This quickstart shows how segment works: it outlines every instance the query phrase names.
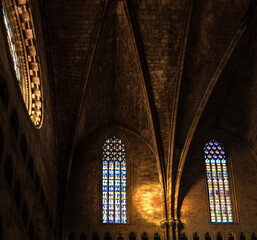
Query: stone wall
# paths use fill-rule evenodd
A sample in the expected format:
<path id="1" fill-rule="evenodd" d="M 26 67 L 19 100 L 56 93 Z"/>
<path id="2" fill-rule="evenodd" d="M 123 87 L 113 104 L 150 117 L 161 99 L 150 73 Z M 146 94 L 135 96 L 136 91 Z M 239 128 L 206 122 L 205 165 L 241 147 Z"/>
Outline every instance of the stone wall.
<path id="1" fill-rule="evenodd" d="M 77 148 L 73 161 L 68 190 L 68 199 L 66 207 L 67 211 L 65 215 L 65 239 L 68 239 L 69 234 L 73 232 L 75 239 L 79 239 L 79 235 L 84 231 L 88 239 L 92 238 L 95 231 L 102 240 L 108 231 L 113 240 L 116 238 L 117 233 L 123 234 L 124 238 L 128 239 L 129 233 L 134 232 L 137 238 L 140 239 L 143 232 L 147 233 L 149 239 L 153 239 L 155 233 L 158 233 L 163 240 L 164 232 L 159 223 L 163 218 L 164 212 L 164 206 L 162 200 L 162 189 L 160 185 L 156 164 L 155 156 L 147 144 L 140 138 L 124 129 L 117 128 L 112 128 L 112 130 L 108 129 L 102 130 L 89 137 L 80 144 Z M 102 154 L 102 148 L 101 144 L 107 136 L 116 135 L 120 136 L 124 141 L 126 149 L 127 159 L 127 224 L 102 224 L 101 184 L 102 180 L 102 168 L 101 164 Z"/>
<path id="2" fill-rule="evenodd" d="M 217 238 L 219 232 L 224 239 L 228 239 L 230 233 L 237 239 L 241 239 L 239 235 L 243 233 L 246 239 L 250 239 L 253 233 L 257 231 L 256 226 L 256 215 L 257 217 L 256 202 L 257 197 L 256 190 L 257 177 L 256 175 L 257 165 L 256 156 L 250 148 L 238 139 L 227 134 L 222 134 L 218 136 L 223 138 L 228 147 L 227 151 L 229 156 L 228 167 L 230 182 L 230 186 L 233 209 L 233 217 L 234 223 L 226 224 L 210 223 L 209 205 L 208 198 L 208 193 L 203 148 L 206 139 L 198 137 L 195 138 L 187 159 L 182 179 L 180 194 L 182 233 L 185 233 L 188 239 L 193 239 L 193 235 L 197 233 L 200 239 L 204 239 L 206 233 L 208 232 L 213 239 Z"/>
<path id="3" fill-rule="evenodd" d="M 57 177 L 54 128 L 53 117 L 52 97 L 50 80 L 48 79 L 46 59 L 42 29 L 40 22 L 40 17 L 39 8 L 36 1 L 32 1 L 32 11 L 38 10 L 31 13 L 36 16 L 35 25 L 35 31 L 37 35 L 38 52 L 40 56 L 41 70 L 41 79 L 43 87 L 43 126 L 38 130 L 31 121 L 24 103 L 16 78 L 11 57 L 9 51 L 5 28 L 3 21 L 2 10 L 0 16 L 0 47 L 1 51 L 0 58 L 0 197 L 0 239 L 10 240 L 13 239 L 55 239 L 57 230 L 57 215 L 56 211 L 57 201 Z"/>

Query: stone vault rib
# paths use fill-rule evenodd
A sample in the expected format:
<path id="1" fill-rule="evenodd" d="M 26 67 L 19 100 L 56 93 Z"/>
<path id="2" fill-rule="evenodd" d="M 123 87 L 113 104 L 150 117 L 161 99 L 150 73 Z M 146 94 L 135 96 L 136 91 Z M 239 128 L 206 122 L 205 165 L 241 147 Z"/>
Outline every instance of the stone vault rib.
<path id="1" fill-rule="evenodd" d="M 178 217 L 178 198 L 179 194 L 180 182 L 185 162 L 190 145 L 196 129 L 198 123 L 202 115 L 204 109 L 207 103 L 220 76 L 231 56 L 239 42 L 246 29 L 251 16 L 246 16 L 243 20 L 239 26 L 231 41 L 226 50 L 218 66 L 217 67 L 215 72 L 210 80 L 203 97 L 199 105 L 187 135 L 186 140 L 181 153 L 176 177 L 174 200 L 174 205 L 175 219 L 179 218 Z"/>

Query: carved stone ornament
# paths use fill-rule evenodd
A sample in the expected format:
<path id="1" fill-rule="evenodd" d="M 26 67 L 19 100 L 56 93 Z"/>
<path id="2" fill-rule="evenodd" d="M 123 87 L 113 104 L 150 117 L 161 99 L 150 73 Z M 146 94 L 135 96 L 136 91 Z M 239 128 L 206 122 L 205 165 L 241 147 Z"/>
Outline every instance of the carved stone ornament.
<path id="1" fill-rule="evenodd" d="M 3 13 L 5 17 L 8 41 L 12 59 L 14 64 L 14 68 L 24 101 L 26 107 L 31 120 L 37 128 L 41 127 L 43 115 L 42 110 L 42 89 L 40 69 L 40 64 L 36 41 L 36 36 L 30 7 L 28 0 L 3 0 Z M 13 57 L 13 53 L 15 54 L 15 58 Z M 10 40 L 10 35 L 11 37 L 11 43 Z"/>

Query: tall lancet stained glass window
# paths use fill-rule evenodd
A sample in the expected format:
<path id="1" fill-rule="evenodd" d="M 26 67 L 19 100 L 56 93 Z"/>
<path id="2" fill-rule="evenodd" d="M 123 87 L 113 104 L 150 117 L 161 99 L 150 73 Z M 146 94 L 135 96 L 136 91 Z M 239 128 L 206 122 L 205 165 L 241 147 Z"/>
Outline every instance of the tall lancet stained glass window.
<path id="1" fill-rule="evenodd" d="M 222 143 L 214 139 L 205 144 L 204 150 L 204 155 L 206 167 L 207 180 L 209 200 L 210 215 L 212 223 L 233 223 L 232 209 L 230 189 L 229 183 L 227 161 L 227 154 L 225 148 Z"/>
<path id="2" fill-rule="evenodd" d="M 106 139 L 103 145 L 102 172 L 102 223 L 110 223 L 123 224 L 127 223 L 126 195 L 126 153 L 124 144 L 122 140 L 115 136 Z"/>

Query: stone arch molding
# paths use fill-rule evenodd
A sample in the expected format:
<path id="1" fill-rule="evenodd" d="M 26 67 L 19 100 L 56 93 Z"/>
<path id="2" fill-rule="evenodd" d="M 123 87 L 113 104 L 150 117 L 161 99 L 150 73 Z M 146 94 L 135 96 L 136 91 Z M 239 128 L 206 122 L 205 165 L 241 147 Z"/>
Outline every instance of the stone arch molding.
<path id="1" fill-rule="evenodd" d="M 20 76 L 18 76 L 16 71 L 16 76 L 22 95 L 25 105 L 31 120 L 36 127 L 39 128 L 41 127 L 43 118 L 42 105 L 42 84 L 40 70 L 40 64 L 36 40 L 36 36 L 33 21 L 30 5 L 30 2 L 27 0 L 2 0 L 2 7 L 4 12 L 5 12 L 15 48 L 17 57 L 17 63 Z"/>

